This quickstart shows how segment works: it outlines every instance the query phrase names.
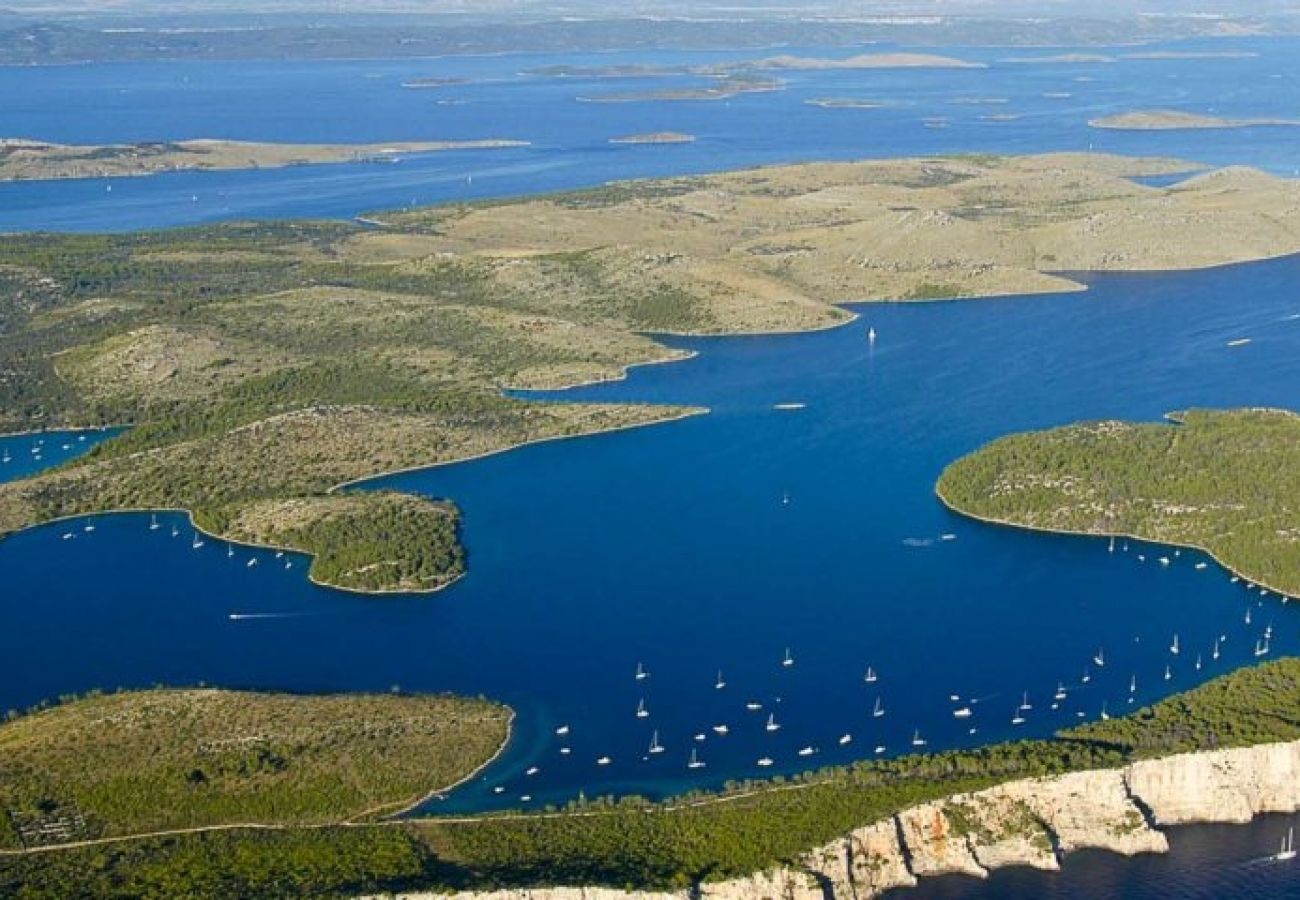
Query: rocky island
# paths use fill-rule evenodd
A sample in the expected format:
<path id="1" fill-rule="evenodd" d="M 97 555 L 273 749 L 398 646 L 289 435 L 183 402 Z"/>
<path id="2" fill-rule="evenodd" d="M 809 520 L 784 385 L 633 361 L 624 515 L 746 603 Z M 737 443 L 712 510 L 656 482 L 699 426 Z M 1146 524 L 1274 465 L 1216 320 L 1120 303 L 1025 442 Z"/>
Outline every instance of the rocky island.
<path id="1" fill-rule="evenodd" d="M 1148 111 L 1135 111 L 1097 118 L 1090 120 L 1089 125 L 1096 128 L 1118 130 L 1181 130 L 1300 126 L 1300 120 L 1273 118 L 1254 118 L 1236 119 L 1172 110 L 1152 110 Z"/>
<path id="2" fill-rule="evenodd" d="M 210 534 L 314 553 L 312 576 L 323 583 L 360 591 L 433 590 L 457 578 L 465 566 L 452 505 L 340 487 L 384 473 L 460 460 L 534 441 L 665 421 L 697 410 L 622 404 L 532 403 L 504 395 L 507 388 L 549 388 L 620 377 L 628 366 L 680 358 L 646 332 L 717 334 L 802 330 L 835 326 L 851 317 L 838 303 L 869 299 L 921 300 L 1083 290 L 1061 271 L 1182 269 L 1275 256 L 1300 251 L 1300 184 L 1255 171 L 1229 168 L 1158 189 L 1133 182 L 1132 176 L 1188 171 L 1189 162 L 1091 155 L 963 157 L 798 165 L 610 185 L 535 199 L 466 204 L 373 215 L 368 224 L 317 222 L 244 223 L 145 234 L 12 236 L 0 244 L 0 285 L 19 301 L 6 309 L 0 340 L 0 427 L 8 431 L 130 423 L 136 427 L 66 466 L 0 485 L 0 535 L 62 517 L 114 510 L 184 509 Z"/>
<path id="3" fill-rule="evenodd" d="M 23 139 L 0 139 L 0 181 L 32 179 L 67 179 L 150 175 L 170 171 L 275 168 L 299 165 L 356 162 L 396 162 L 407 155 L 457 150 L 495 149 L 526 146 L 526 142 L 499 139 L 375 144 L 289 144 L 199 139 L 181 141 L 102 145 L 67 145 Z"/>

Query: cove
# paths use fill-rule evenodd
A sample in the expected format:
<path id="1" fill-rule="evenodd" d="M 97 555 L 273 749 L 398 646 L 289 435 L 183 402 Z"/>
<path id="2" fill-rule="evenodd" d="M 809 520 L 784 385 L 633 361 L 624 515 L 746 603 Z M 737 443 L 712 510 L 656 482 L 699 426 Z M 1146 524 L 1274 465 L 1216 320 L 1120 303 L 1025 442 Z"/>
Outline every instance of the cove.
<path id="1" fill-rule="evenodd" d="M 612 792 L 663 796 L 734 780 L 907 751 L 918 730 L 930 750 L 1046 734 L 1109 710 L 1117 714 L 1250 662 L 1258 631 L 1272 623 L 1277 655 L 1300 649 L 1294 609 L 1229 583 L 1225 572 L 1184 550 L 1167 569 L 1135 559 L 1148 546 L 1107 554 L 1105 541 L 1029 533 L 972 523 L 944 510 L 932 492 L 945 463 L 1006 432 L 1104 416 L 1151 420 L 1188 405 L 1300 407 L 1300 309 L 1294 296 L 1300 257 L 1190 273 L 1088 276 L 1088 293 L 913 305 L 864 305 L 856 322 L 831 331 L 785 336 L 665 340 L 699 354 L 687 362 L 634 369 L 627 380 L 535 398 L 703 404 L 711 413 L 652 428 L 539 444 L 476 461 L 373 480 L 367 484 L 454 498 L 463 508 L 471 571 L 462 582 L 432 597 L 364 598 L 310 586 L 303 559 L 209 542 L 194 548 L 183 516 L 104 516 L 82 540 L 62 541 L 63 525 L 26 531 L 0 543 L 0 707 L 18 707 L 70 691 L 166 683 L 300 690 L 444 690 L 495 697 L 518 709 L 515 738 L 496 766 L 426 811 L 434 814 L 555 803 Z M 1022 726 L 1010 721 L 1025 692 L 1033 707 Z M 970 720 L 954 719 L 951 694 L 973 707 Z M 1166 647 L 1176 631 L 1184 653 L 1172 661 Z M 1208 654 L 1219 636 L 1227 637 L 1219 661 Z M 646 753 L 654 730 L 666 752 Z M 707 767 L 687 770 L 692 747 Z M 1104 647 L 1105 669 L 1088 662 Z M 1051 710 L 1058 685 L 1068 697 Z"/>

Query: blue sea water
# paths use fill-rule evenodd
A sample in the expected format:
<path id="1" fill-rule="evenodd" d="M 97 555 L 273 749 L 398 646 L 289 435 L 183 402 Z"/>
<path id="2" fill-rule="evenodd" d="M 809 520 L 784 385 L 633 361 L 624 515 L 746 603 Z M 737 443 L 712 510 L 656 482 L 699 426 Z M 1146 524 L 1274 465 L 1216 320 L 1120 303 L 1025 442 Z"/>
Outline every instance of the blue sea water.
<path id="1" fill-rule="evenodd" d="M 947 512 L 932 496 L 935 477 L 950 460 L 1005 432 L 1103 416 L 1151 420 L 1186 406 L 1297 405 L 1300 400 L 1300 257 L 1192 273 L 1090 276 L 1087 294 L 861 308 L 858 323 L 813 335 L 666 341 L 700 353 L 689 362 L 634 370 L 628 380 L 536 398 L 707 405 L 710 414 L 652 428 L 537 445 L 473 462 L 378 480 L 372 484 L 454 498 L 463 507 L 471 574 L 436 597 L 363 598 L 310 586 L 304 558 L 192 540 L 184 516 L 114 515 L 23 532 L 0 543 L 0 709 L 86 688 L 198 683 L 300 690 L 444 690 L 498 697 L 519 710 L 515 739 L 497 766 L 427 811 L 439 813 L 564 803 L 582 793 L 669 793 L 906 750 L 918 729 L 931 750 L 1034 735 L 1151 701 L 1253 660 L 1254 641 L 1272 624 L 1275 655 L 1300 650 L 1295 607 L 1247 590 L 1192 551 L 1046 535 L 978 525 Z M 1282 127 L 1154 134 L 1090 130 L 1088 117 L 1157 105 L 1236 116 L 1287 116 L 1296 95 L 1300 41 L 1242 40 L 1193 47 L 1255 50 L 1257 58 L 1064 65 L 998 63 L 1009 52 L 974 48 L 952 54 L 991 63 L 986 70 L 787 73 L 788 90 L 709 103 L 579 104 L 579 94 L 677 86 L 675 79 L 578 82 L 517 75 L 534 64 L 717 61 L 726 53 L 370 62 L 111 65 L 0 72 L 0 133 L 74 142 L 209 136 L 267 140 L 372 141 L 507 136 L 535 141 L 529 149 L 433 155 L 387 166 L 344 165 L 246 173 L 193 173 L 114 181 L 0 184 L 0 229 L 120 229 L 252 216 L 343 215 L 407 203 L 567 188 L 613 178 L 729 168 L 750 163 L 922 153 L 1087 149 L 1166 154 L 1291 172 L 1299 163 L 1294 135 Z M 1202 851 L 1134 862 L 1080 855 L 1088 874 L 1000 874 L 983 887 L 943 881 L 934 896 L 1154 896 L 1182 870 L 1192 885 L 1176 896 L 1285 896 L 1269 869 L 1255 894 L 1191 874 L 1221 840 Z M 3 438 L 5 480 L 79 452 L 77 435 Z M 609 136 L 672 128 L 700 135 L 695 145 L 610 147 Z M 884 110 L 823 110 L 802 101 L 830 95 L 889 100 Z M 427 91 L 401 90 L 402 79 L 463 74 L 475 83 Z M 1268 831 L 1262 824 L 1221 839 L 1248 855 Z M 1009 721 L 1026 691 L 1034 707 L 1021 727 Z M 952 694 L 976 711 L 969 722 L 952 718 Z M 979 116 L 1006 111 L 1024 117 L 996 123 Z M 1007 104 L 952 104 L 957 99 L 1009 99 Z M 655 729 L 666 752 L 646 754 Z M 707 768 L 685 769 L 693 747 Z M 1068 700 L 1050 709 L 1058 684 Z"/>
<path id="2" fill-rule="evenodd" d="M 335 142 L 507 138 L 531 141 L 528 148 L 439 153 L 409 157 L 398 165 L 352 164 L 241 172 L 181 172 L 146 178 L 0 184 L 0 230 L 122 230 L 241 218 L 300 216 L 344 217 L 401 205 L 566 189 L 621 178 L 699 172 L 778 162 L 968 152 L 1014 153 L 1082 149 L 1191 157 L 1211 164 L 1248 163 L 1290 175 L 1298 166 L 1294 128 L 1272 127 L 1193 132 L 1122 132 L 1090 128 L 1090 118 L 1135 109 L 1168 108 L 1240 118 L 1291 118 L 1300 82 L 1300 39 L 1241 39 L 1185 42 L 1157 48 L 1083 48 L 1115 61 L 1079 64 L 1008 62 L 1010 58 L 1058 55 L 1071 48 L 1036 51 L 971 47 L 942 51 L 988 68 L 800 71 L 777 72 L 787 89 L 718 101 L 580 102 L 579 98 L 705 84 L 699 77 L 549 78 L 525 73 L 547 65 L 708 65 L 769 55 L 757 51 L 633 52 L 543 57 L 519 55 L 386 61 L 120 63 L 46 68 L 0 67 L 0 135 L 74 143 L 212 138 L 292 142 Z M 683 131 L 699 137 L 693 145 L 609 145 L 614 136 L 663 130 Z M 1130 59 L 1138 49 L 1258 54 L 1236 59 Z M 875 44 L 859 48 L 783 48 L 778 52 L 827 57 L 897 49 Z M 806 101 L 831 97 L 884 101 L 879 109 L 824 109 Z M 430 89 L 403 89 L 402 82 L 429 76 L 464 78 L 468 83 Z"/>

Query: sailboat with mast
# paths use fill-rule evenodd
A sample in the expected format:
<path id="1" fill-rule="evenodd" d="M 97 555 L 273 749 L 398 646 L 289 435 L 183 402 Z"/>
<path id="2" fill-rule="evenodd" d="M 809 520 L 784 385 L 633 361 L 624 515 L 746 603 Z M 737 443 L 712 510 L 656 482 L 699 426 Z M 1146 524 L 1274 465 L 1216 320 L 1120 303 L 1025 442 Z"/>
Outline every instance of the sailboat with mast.
<path id="1" fill-rule="evenodd" d="M 1287 835 L 1282 839 L 1280 852 L 1273 858 L 1278 861 L 1287 861 L 1295 859 L 1297 854 L 1294 844 L 1294 826 L 1288 828 Z"/>

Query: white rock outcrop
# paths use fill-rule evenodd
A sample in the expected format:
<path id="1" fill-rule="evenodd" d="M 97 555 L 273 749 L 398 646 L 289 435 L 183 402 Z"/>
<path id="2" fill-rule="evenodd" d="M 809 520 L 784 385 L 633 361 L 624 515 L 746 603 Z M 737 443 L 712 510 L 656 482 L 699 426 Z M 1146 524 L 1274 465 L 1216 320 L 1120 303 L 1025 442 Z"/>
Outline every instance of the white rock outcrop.
<path id="1" fill-rule="evenodd" d="M 1127 855 L 1168 851 L 1167 838 L 1159 826 L 1193 822 L 1247 822 L 1257 814 L 1300 812 L 1300 745 L 1300 741 L 1175 756 L 1136 763 L 1123 768 L 1017 781 L 912 807 L 805 854 L 797 863 L 743 878 L 700 884 L 693 892 L 626 892 L 612 889 L 571 887 L 459 894 L 455 900 L 869 900 L 893 888 L 915 886 L 919 877 L 956 872 L 983 878 L 993 869 L 1017 864 L 1055 870 L 1064 854 L 1083 848 L 1104 849 Z M 408 894 L 399 900 L 447 900 L 434 894 Z"/>

